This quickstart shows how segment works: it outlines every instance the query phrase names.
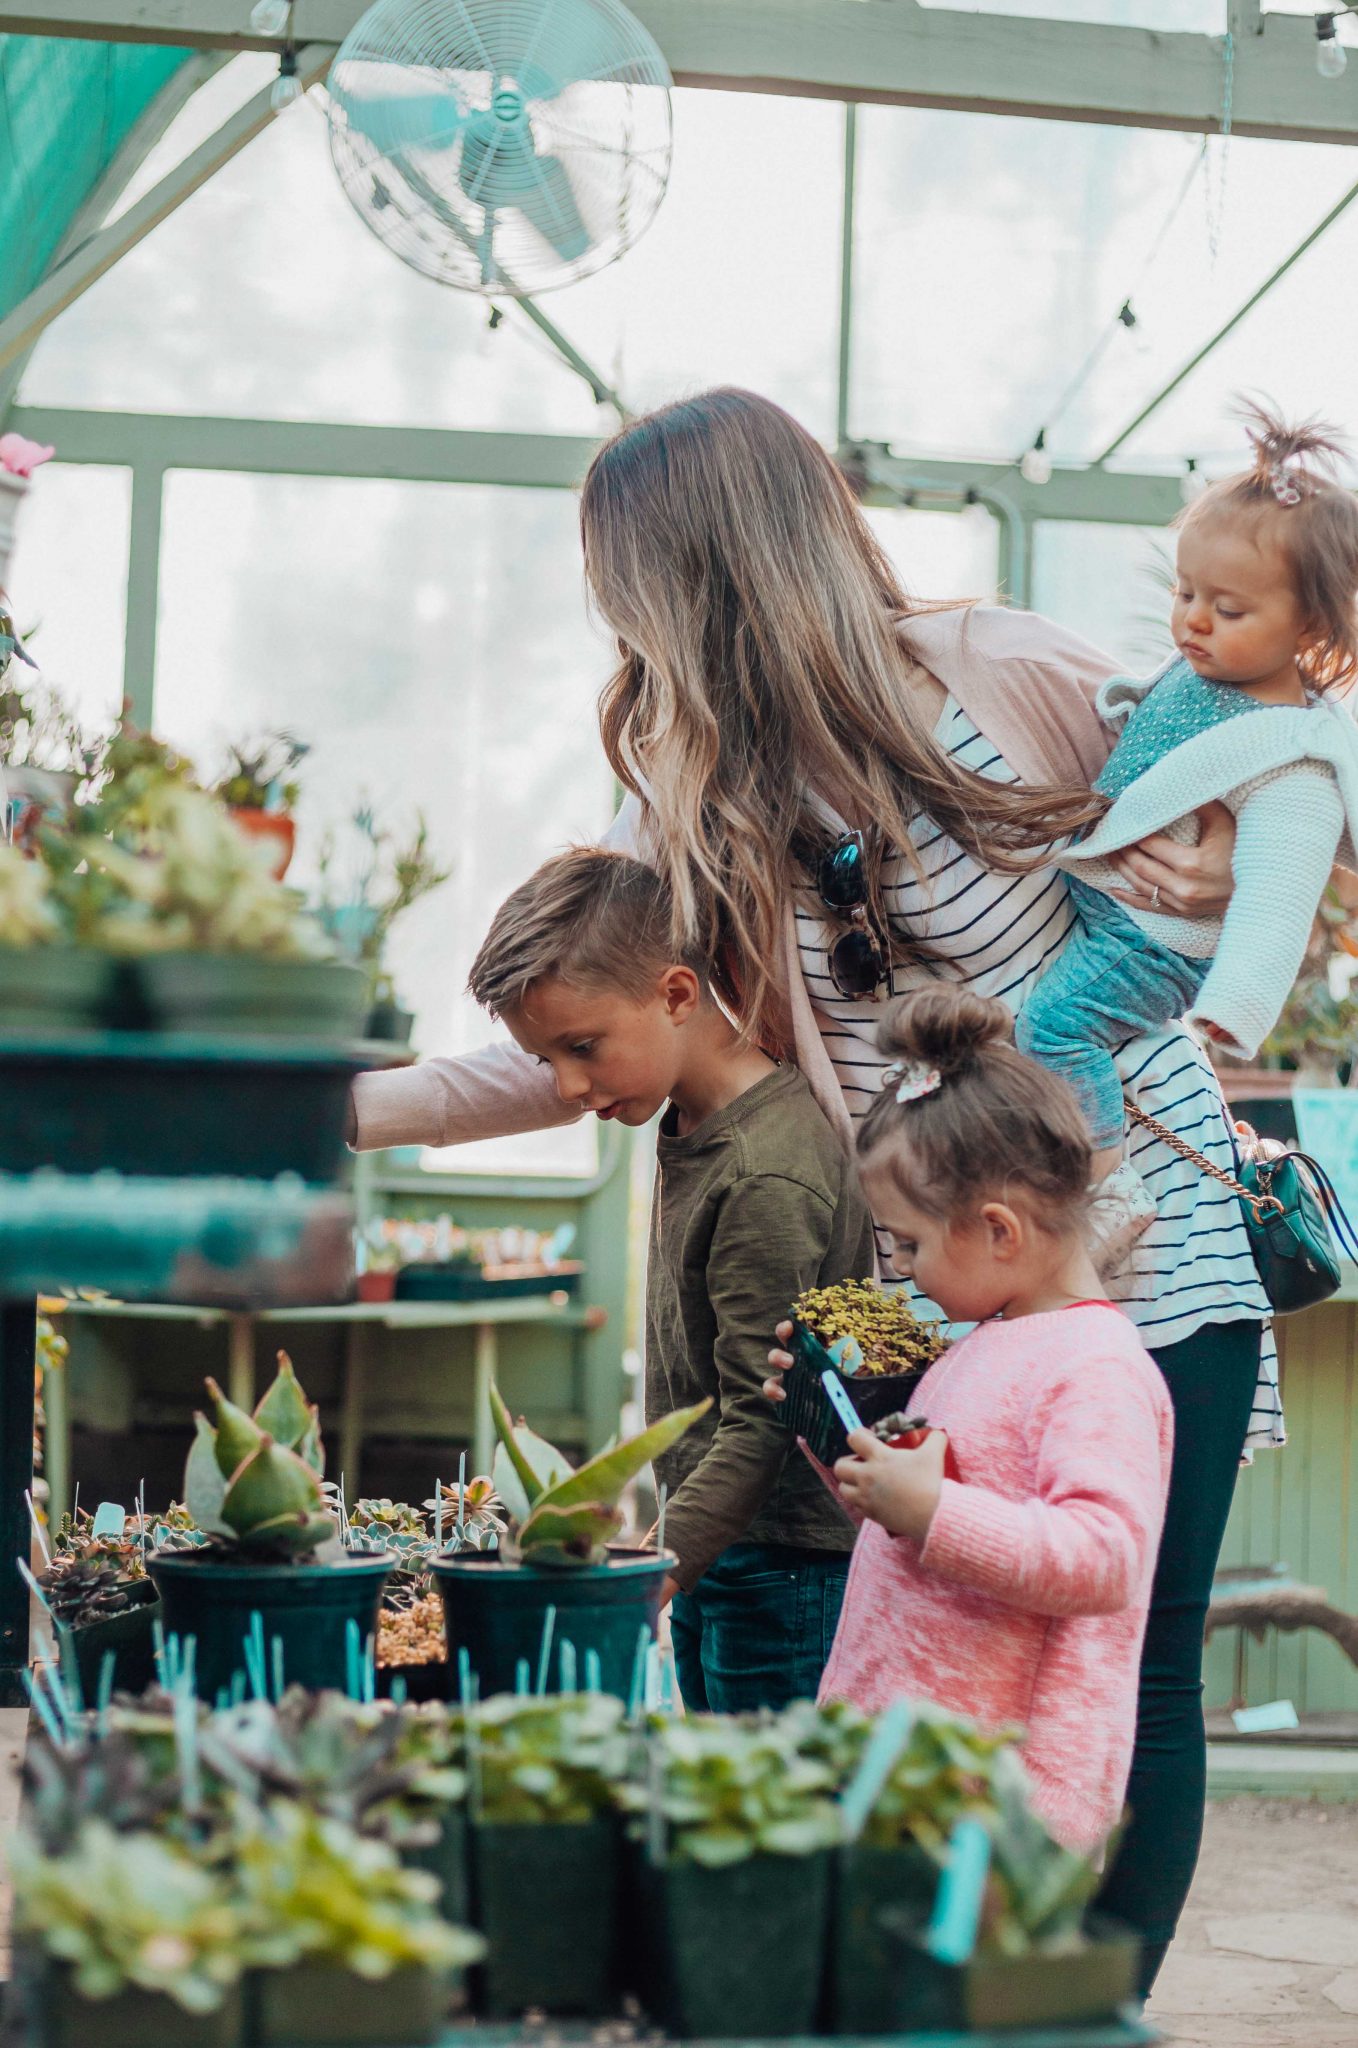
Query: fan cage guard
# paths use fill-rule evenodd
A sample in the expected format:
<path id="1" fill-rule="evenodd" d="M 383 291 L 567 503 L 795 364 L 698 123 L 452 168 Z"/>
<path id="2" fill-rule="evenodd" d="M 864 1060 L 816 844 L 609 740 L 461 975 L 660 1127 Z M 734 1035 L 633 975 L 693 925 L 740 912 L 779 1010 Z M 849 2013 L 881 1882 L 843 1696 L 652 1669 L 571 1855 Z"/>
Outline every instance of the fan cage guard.
<path id="1" fill-rule="evenodd" d="M 359 19 L 337 53 L 328 79 L 330 147 L 342 189 L 369 229 L 412 269 L 451 286 L 499 298 L 555 290 L 604 268 L 631 248 L 652 221 L 666 189 L 672 145 L 670 74 L 657 44 L 618 0 L 381 0 Z"/>

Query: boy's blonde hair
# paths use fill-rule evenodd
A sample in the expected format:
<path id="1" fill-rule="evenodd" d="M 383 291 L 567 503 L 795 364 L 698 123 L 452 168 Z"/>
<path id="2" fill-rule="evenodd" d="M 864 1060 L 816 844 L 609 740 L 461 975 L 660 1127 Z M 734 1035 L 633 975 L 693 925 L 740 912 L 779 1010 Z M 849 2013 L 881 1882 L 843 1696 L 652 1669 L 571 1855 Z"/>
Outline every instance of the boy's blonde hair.
<path id="1" fill-rule="evenodd" d="M 676 952 L 671 938 L 672 908 L 668 887 L 655 871 L 624 853 L 582 846 L 548 860 L 500 906 L 470 969 L 468 988 L 476 1001 L 497 1017 L 520 1006 L 533 985 L 552 975 L 579 988 L 606 989 L 642 1000 L 651 993 L 657 976 L 669 965 L 686 964 L 706 983 L 709 965 L 692 952 Z"/>

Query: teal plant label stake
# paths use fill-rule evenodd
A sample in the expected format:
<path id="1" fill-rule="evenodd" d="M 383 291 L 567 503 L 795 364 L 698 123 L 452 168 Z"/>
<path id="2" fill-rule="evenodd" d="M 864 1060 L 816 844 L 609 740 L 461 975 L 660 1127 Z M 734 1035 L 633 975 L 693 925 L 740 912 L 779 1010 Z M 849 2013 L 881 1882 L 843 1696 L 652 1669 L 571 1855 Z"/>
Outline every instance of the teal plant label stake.
<path id="1" fill-rule="evenodd" d="M 822 1375 L 822 1384 L 827 1397 L 838 1418 L 850 1434 L 862 1427 L 862 1422 L 845 1389 L 842 1381 L 836 1373 L 827 1370 Z"/>
<path id="2" fill-rule="evenodd" d="M 974 1953 L 991 1856 L 991 1840 L 982 1822 L 970 1817 L 959 1820 L 952 1831 L 946 1865 L 941 1875 L 925 1943 L 928 1952 L 942 1963 L 958 1966 L 966 1963 Z"/>
<path id="3" fill-rule="evenodd" d="M 840 1800 L 841 1819 L 845 1841 L 856 1841 L 893 1770 L 908 1744 L 916 1722 L 916 1709 L 910 1700 L 902 1698 L 895 1701 L 880 1715 L 858 1765 Z"/>
<path id="4" fill-rule="evenodd" d="M 126 1515 L 121 1505 L 106 1501 L 99 1504 L 92 1524 L 91 1535 L 95 1540 L 106 1539 L 115 1542 L 122 1542 L 125 1533 Z"/>

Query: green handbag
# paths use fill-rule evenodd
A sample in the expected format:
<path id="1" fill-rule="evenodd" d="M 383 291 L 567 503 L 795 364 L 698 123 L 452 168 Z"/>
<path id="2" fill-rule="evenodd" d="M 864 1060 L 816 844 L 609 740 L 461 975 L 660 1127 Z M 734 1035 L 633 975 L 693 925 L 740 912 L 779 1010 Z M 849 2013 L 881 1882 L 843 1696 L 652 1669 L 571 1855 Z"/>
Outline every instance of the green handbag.
<path id="1" fill-rule="evenodd" d="M 1150 1115 L 1128 1102 L 1128 1115 L 1212 1178 L 1231 1188 L 1241 1199 L 1243 1215 L 1261 1283 L 1276 1315 L 1293 1313 L 1323 1301 L 1337 1292 L 1342 1278 L 1339 1246 L 1348 1258 L 1358 1260 L 1358 1239 L 1326 1171 L 1311 1156 L 1260 1139 L 1248 1124 L 1234 1125 L 1239 1177 L 1228 1175 Z"/>

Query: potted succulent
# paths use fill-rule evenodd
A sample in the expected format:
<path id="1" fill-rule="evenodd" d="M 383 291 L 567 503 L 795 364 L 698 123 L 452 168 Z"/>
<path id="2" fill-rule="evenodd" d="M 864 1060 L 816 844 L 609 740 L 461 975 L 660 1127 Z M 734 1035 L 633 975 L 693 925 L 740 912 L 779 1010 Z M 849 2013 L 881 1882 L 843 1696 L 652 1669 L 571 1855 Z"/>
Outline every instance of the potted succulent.
<path id="1" fill-rule="evenodd" d="M 266 1823 L 243 1834 L 234 1846 L 235 1878 L 259 1925 L 277 1929 L 294 1950 L 291 1966 L 259 1969 L 251 1978 L 253 2048 L 298 2048 L 298 2044 L 327 2044 L 327 2048 L 414 2048 L 437 2039 L 455 1975 L 481 1955 L 483 1944 L 473 1933 L 449 1925 L 434 1911 L 439 1885 L 433 1875 L 404 1867 L 391 1847 L 305 1805 L 279 1801 L 267 1810 Z"/>
<path id="2" fill-rule="evenodd" d="M 629 1745 L 621 1700 L 598 1692 L 541 1697 L 499 1696 L 467 1712 L 466 1750 L 470 1782 L 470 1867 L 473 1922 L 486 1939 L 486 1955 L 473 1983 L 478 2010 L 490 2017 L 512 2017 L 534 2008 L 565 2014 L 599 2015 L 615 2008 L 618 1987 L 619 1837 L 615 1789 L 627 1772 Z"/>
<path id="3" fill-rule="evenodd" d="M 900 1750 L 853 1839 L 841 1840 L 835 1848 L 826 1984 L 827 2022 L 836 2034 L 875 2034 L 895 2031 L 894 1944 L 881 1923 L 885 1909 L 923 1925 L 929 1916 L 953 1827 L 962 1816 L 994 1818 L 998 1809 L 994 1782 L 999 1758 L 1010 1754 L 1017 1732 L 988 1734 L 921 1701 L 915 1704 Z M 845 1703 L 832 1703 L 815 1710 L 791 1709 L 783 1719 L 789 1738 L 809 1754 L 827 1756 L 841 1785 L 848 1785 L 863 1759 L 874 1729 L 873 1721 Z"/>
<path id="4" fill-rule="evenodd" d="M 275 1679 L 280 1661 L 288 1683 L 343 1688 L 351 1659 L 351 1623 L 364 1643 L 376 1634 L 378 1601 L 393 1564 L 387 1553 L 361 1554 L 344 1548 L 321 1489 L 324 1455 L 317 1410 L 308 1404 L 285 1353 L 279 1353 L 277 1376 L 250 1416 L 230 1402 L 211 1379 L 206 1383 L 215 1409 L 215 1426 L 199 1413 L 185 1474 L 185 1505 L 210 1543 L 186 1550 L 161 1548 L 147 1564 L 162 1599 L 166 1631 L 195 1639 L 197 1688 L 207 1700 L 230 1687 L 237 1672 L 261 1666 Z"/>
<path id="5" fill-rule="evenodd" d="M 932 1951 L 917 1914 L 886 1912 L 882 1921 L 897 1953 L 892 2033 L 1062 2027 L 1113 2021 L 1133 1994 L 1140 1946 L 1130 1930 L 1089 1917 L 1088 1905 L 1101 1883 L 1101 1865 L 1056 1844 L 1030 1808 L 1028 1782 L 1015 1748 L 996 1753 L 991 1780 L 995 1811 L 981 1818 L 990 1839 L 990 1860 L 974 1953 L 963 1962 L 942 1961 Z"/>
<path id="6" fill-rule="evenodd" d="M 65 1516 L 54 1539 L 52 1563 L 38 1578 L 58 1629 L 63 1660 L 69 1655 L 74 1665 L 81 1697 L 92 1704 L 102 1688 L 104 1659 L 112 1655 L 111 1683 L 118 1692 L 139 1693 L 152 1683 L 154 1676 L 153 1628 L 158 1602 L 155 1588 L 147 1575 L 140 1536 L 121 1533 L 94 1534 L 94 1519 L 87 1513 Z"/>
<path id="7" fill-rule="evenodd" d="M 830 1852 L 840 1831 L 834 1764 L 792 1741 L 778 1718 L 710 1717 L 650 1721 L 646 1776 L 622 1789 L 637 1847 L 633 1874 L 638 1921 L 633 1989 L 667 2033 L 686 2038 L 800 2036 L 813 2032 L 821 1988 L 830 1882 Z"/>
<path id="8" fill-rule="evenodd" d="M 228 808 L 233 823 L 252 846 L 266 848 L 270 874 L 280 883 L 286 875 L 295 848 L 296 826 L 294 814 L 301 788 L 293 773 L 311 749 L 284 731 L 230 746 L 227 764 L 213 791 Z"/>
<path id="9" fill-rule="evenodd" d="M 60 1855 L 47 1852 L 28 1828 L 16 1829 L 7 1848 L 14 1893 L 14 1925 L 18 1976 L 34 2039 L 44 2048 L 236 2048 L 244 2039 L 242 1975 L 258 1952 L 247 1915 L 233 1896 L 229 1876 L 168 1837 L 145 1832 L 117 1832 L 104 1820 L 90 1818 Z"/>
<path id="10" fill-rule="evenodd" d="M 362 968 L 367 979 L 370 1006 L 366 1031 L 371 1038 L 408 1044 L 413 1031 L 414 1015 L 400 1005 L 392 980 L 381 966 L 393 924 L 417 903 L 444 885 L 452 874 L 431 851 L 426 818 L 417 810 L 409 837 L 400 840 L 391 829 L 379 823 L 370 804 L 364 802 L 351 818 L 359 849 L 355 870 L 342 884 L 336 878 L 334 833 L 324 835 L 320 853 L 320 921 L 342 955 Z M 336 888 L 343 888 L 343 899 L 336 901 Z"/>
<path id="11" fill-rule="evenodd" d="M 618 1504 L 627 1485 L 706 1411 L 709 1400 L 662 1418 L 633 1439 L 607 1449 L 574 1471 L 561 1453 L 511 1418 L 494 1384 L 490 1401 L 500 1443 L 493 1478 L 512 1524 L 495 1552 L 434 1557 L 430 1570 L 443 1600 L 450 1661 L 466 1661 L 485 1695 L 518 1689 L 521 1670 L 532 1672 L 548 1690 L 558 1688 L 557 1646 L 568 1642 L 580 1670 L 597 1659 L 596 1684 L 627 1699 L 633 1690 L 641 1650 L 655 1634 L 665 1577 L 676 1562 L 672 1554 L 619 1546 L 622 1517 Z"/>
<path id="12" fill-rule="evenodd" d="M 862 1422 L 869 1424 L 908 1408 L 910 1391 L 947 1346 L 940 1324 L 918 1318 L 903 1290 L 886 1291 L 870 1280 L 846 1280 L 839 1284 L 805 1291 L 792 1305 L 791 1367 L 783 1376 L 784 1401 L 775 1410 L 783 1425 L 806 1442 L 817 1458 L 828 1466 L 845 1453 L 847 1432 L 826 1398 L 821 1376 L 829 1369 L 838 1373 Z"/>

